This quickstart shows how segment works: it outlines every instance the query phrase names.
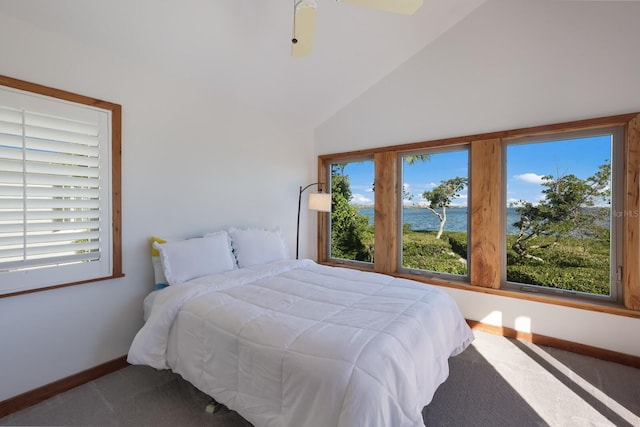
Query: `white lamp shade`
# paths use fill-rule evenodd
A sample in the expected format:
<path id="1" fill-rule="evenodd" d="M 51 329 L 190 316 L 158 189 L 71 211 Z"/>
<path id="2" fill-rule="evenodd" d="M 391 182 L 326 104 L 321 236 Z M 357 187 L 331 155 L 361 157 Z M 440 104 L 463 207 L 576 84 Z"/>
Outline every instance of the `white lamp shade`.
<path id="1" fill-rule="evenodd" d="M 331 193 L 309 193 L 308 207 L 309 209 L 324 212 L 331 212 Z"/>

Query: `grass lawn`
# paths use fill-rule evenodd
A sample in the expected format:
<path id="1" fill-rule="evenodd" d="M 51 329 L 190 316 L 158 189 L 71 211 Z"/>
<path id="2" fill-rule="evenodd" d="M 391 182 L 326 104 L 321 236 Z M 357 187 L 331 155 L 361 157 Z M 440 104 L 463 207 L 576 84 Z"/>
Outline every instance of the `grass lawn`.
<path id="1" fill-rule="evenodd" d="M 609 242 L 571 237 L 562 238 L 554 245 L 545 249 L 534 250 L 530 253 L 545 261 L 521 258 L 510 248 L 516 236 L 509 235 L 507 239 L 507 277 L 509 281 L 596 294 L 609 295 Z M 463 275 L 467 275 L 467 232 L 445 232 L 440 240 L 435 238 L 436 231 L 411 231 L 405 229 L 403 237 L 403 267 Z M 540 244 L 552 241 L 540 239 Z"/>

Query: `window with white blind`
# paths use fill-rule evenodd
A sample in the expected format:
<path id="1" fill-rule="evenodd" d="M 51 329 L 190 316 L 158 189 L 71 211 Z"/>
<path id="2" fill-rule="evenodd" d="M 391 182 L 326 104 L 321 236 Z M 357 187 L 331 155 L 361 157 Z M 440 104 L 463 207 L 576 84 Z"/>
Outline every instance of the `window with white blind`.
<path id="1" fill-rule="evenodd" d="M 28 84 L 29 92 L 9 79 L 16 87 L 0 86 L 0 293 L 7 295 L 119 276 L 121 272 L 119 224 L 119 172 L 119 140 L 114 146 L 114 129 L 119 137 L 119 129 L 114 128 L 114 112 L 116 125 L 120 124 L 120 106 L 54 90 L 45 91 L 49 97 L 36 92 L 41 86 Z"/>

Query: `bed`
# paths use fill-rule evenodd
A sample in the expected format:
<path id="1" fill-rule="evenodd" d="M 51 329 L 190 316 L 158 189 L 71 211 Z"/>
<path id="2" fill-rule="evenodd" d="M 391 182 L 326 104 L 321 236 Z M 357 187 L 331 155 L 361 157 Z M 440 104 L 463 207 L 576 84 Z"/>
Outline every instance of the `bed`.
<path id="1" fill-rule="evenodd" d="M 437 388 L 448 376 L 448 358 L 462 352 L 474 338 L 472 333 L 451 297 L 441 289 L 408 280 L 370 272 L 320 265 L 310 260 L 289 260 L 284 252 L 263 251 L 264 245 L 255 243 L 256 232 L 252 231 L 246 242 L 234 235 L 245 230 L 230 230 L 229 234 L 218 233 L 219 247 L 205 256 L 198 251 L 158 245 L 169 286 L 157 292 L 147 302 L 146 322 L 133 340 L 128 357 L 129 363 L 147 365 L 159 369 L 170 369 L 219 402 L 236 411 L 256 427 L 294 427 L 423 426 L 422 410 L 432 399 Z M 208 267 L 188 265 L 181 271 L 183 260 L 201 256 L 205 261 L 228 250 L 232 255 L 231 262 L 205 271 Z M 253 252 L 246 257 L 249 246 Z"/>

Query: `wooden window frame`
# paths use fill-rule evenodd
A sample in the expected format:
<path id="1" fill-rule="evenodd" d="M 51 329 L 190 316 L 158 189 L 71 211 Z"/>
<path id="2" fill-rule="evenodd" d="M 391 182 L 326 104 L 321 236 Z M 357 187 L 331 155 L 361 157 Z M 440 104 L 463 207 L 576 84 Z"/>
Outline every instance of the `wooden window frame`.
<path id="1" fill-rule="evenodd" d="M 122 256 L 122 241 L 121 230 L 122 226 L 121 173 L 121 147 L 122 109 L 121 105 L 38 84 L 0 75 L 0 86 L 3 86 L 48 97 L 85 105 L 109 111 L 111 115 L 111 192 L 110 196 L 111 214 L 111 274 L 107 276 L 72 282 L 33 288 L 0 294 L 0 298 L 54 289 L 64 287 L 123 277 Z"/>
<path id="2" fill-rule="evenodd" d="M 587 301 L 566 296 L 539 295 L 500 288 L 505 280 L 502 273 L 503 252 L 505 247 L 502 230 L 503 222 L 503 143 L 513 139 L 532 136 L 556 135 L 583 130 L 622 126 L 624 130 L 623 186 L 624 190 L 623 209 L 627 212 L 640 213 L 640 112 L 473 135 L 324 155 L 318 157 L 318 180 L 328 180 L 328 165 L 340 159 L 369 156 L 374 156 L 376 174 L 375 179 L 376 192 L 383 188 L 386 194 L 376 194 L 375 205 L 376 240 L 374 266 L 375 271 L 399 277 L 404 277 L 427 283 L 467 290 L 619 315 L 640 318 L 640 215 L 625 215 L 623 219 L 623 252 L 622 256 L 623 274 L 622 282 L 623 304 Z M 469 265 L 470 277 L 468 283 L 451 280 L 426 279 L 417 275 L 398 272 L 398 248 L 399 230 L 397 224 L 398 183 L 397 156 L 402 153 L 438 147 L 452 146 L 470 144 L 470 166 L 469 177 L 470 199 L 469 205 L 471 228 L 469 238 Z M 335 264 L 327 257 L 328 231 L 327 217 L 320 216 L 318 223 L 318 262 L 330 265 Z"/>

